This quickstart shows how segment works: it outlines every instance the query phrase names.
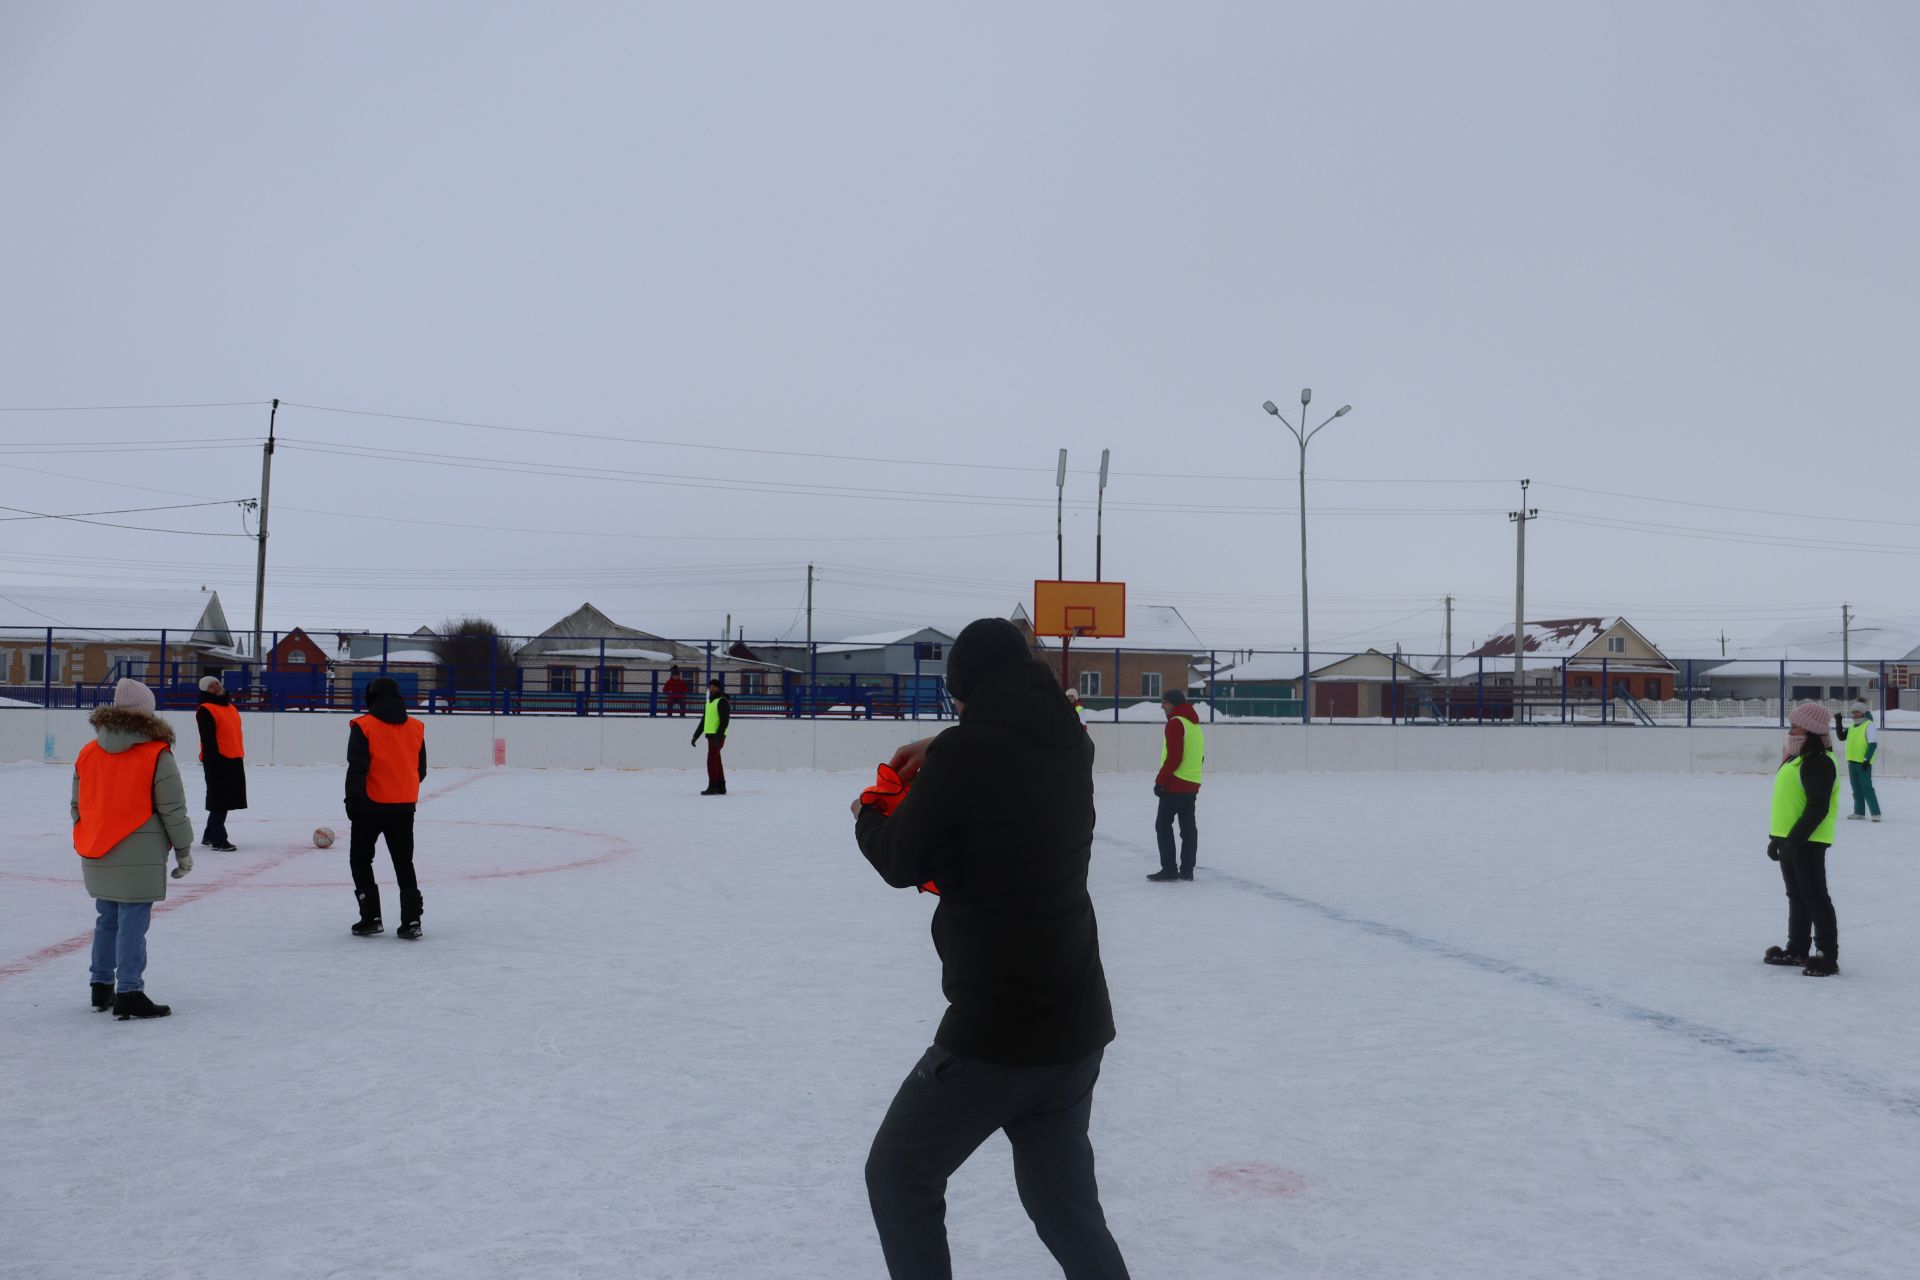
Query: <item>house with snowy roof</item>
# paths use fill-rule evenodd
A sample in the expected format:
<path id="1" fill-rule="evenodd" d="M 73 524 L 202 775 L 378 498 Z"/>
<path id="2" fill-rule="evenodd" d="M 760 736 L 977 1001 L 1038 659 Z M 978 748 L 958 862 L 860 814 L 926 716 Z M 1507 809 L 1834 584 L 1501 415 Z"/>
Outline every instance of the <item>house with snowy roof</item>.
<path id="1" fill-rule="evenodd" d="M 775 643 L 754 645 L 752 652 L 760 658 L 798 672 L 810 672 L 825 676 L 858 675 L 896 675 L 944 678 L 946 654 L 956 637 L 935 627 L 919 627 L 853 636 L 815 644 L 811 656 L 806 644 Z"/>
<path id="2" fill-rule="evenodd" d="M 1760 641 L 1739 648 L 1729 660 L 1701 665 L 1696 679 L 1712 698 L 1809 700 L 1837 702 L 1863 696 L 1878 704 L 1884 687 L 1889 705 L 1896 700 L 1895 690 L 1911 687 L 1920 668 L 1920 622 L 1859 614 L 1843 632 L 1840 620 L 1788 622 Z M 1842 679 L 1843 662 L 1849 674 Z"/>
<path id="3" fill-rule="evenodd" d="M 1076 639 L 1067 649 L 1068 683 L 1090 707 L 1111 706 L 1116 698 L 1121 702 L 1157 701 L 1165 689 L 1188 691 L 1204 681 L 1213 657 L 1176 607 L 1127 604 L 1125 638 Z M 1009 617 L 1032 645 L 1035 655 L 1058 669 L 1063 641 L 1053 636 L 1035 637 L 1031 617 L 1024 605 L 1017 605 Z"/>
<path id="4" fill-rule="evenodd" d="M 1674 697 L 1676 669 L 1660 650 L 1622 616 L 1550 619 L 1524 623 L 1519 654 L 1523 684 L 1528 691 L 1559 690 L 1564 669 L 1568 693 L 1577 697 L 1628 696 L 1656 701 Z M 1516 638 L 1511 630 L 1502 630 L 1452 662 L 1452 683 L 1511 689 L 1515 681 Z"/>
<path id="5" fill-rule="evenodd" d="M 702 687 L 709 671 L 727 678 L 729 691 L 751 694 L 770 692 L 769 673 L 779 685 L 777 664 L 734 657 L 727 641 L 716 641 L 710 648 L 665 639 L 659 635 L 617 623 L 589 602 L 581 606 L 514 650 L 514 659 L 521 672 L 521 690 L 570 695 L 650 695 L 676 668 L 696 691 Z"/>
<path id="6" fill-rule="evenodd" d="M 50 687 L 96 686 L 127 675 L 157 684 L 176 680 L 191 684 L 205 674 L 222 675 L 244 662 L 216 591 L 82 587 L 0 586 L 0 696 L 39 695 Z"/>

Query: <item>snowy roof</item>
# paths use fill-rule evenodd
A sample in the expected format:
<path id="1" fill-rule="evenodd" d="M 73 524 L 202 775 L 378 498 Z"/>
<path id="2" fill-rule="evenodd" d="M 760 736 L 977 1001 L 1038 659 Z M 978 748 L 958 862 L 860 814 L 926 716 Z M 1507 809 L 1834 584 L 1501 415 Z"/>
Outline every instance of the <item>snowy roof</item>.
<path id="1" fill-rule="evenodd" d="M 1096 649 L 1198 655 L 1208 651 L 1176 607 L 1170 606 L 1129 604 L 1126 613 L 1126 635 L 1122 638 L 1083 638 L 1074 642 Z M 1010 618 L 1031 630 L 1031 617 L 1024 605 L 1017 605 Z M 1039 642 L 1043 649 L 1057 649 L 1061 641 L 1052 637 L 1040 637 Z"/>
<path id="2" fill-rule="evenodd" d="M 1747 659 L 1725 662 L 1701 672 L 1699 678 L 1706 680 L 1733 678 L 1778 677 L 1782 670 L 1782 658 L 1771 659 Z M 1785 674 L 1788 679 L 1799 677 L 1833 678 L 1840 674 L 1840 661 L 1837 655 L 1828 661 L 1790 657 L 1785 660 Z M 1878 675 L 1878 667 L 1856 661 L 1851 664 L 1853 672 L 1866 675 Z"/>
<path id="3" fill-rule="evenodd" d="M 1783 624 L 1766 638 L 1737 650 L 1740 658 L 1757 660 L 1791 658 L 1829 661 L 1837 664 L 1842 659 L 1843 637 L 1840 618 L 1836 616 L 1830 621 L 1819 622 L 1799 621 Z M 1848 657 L 1896 660 L 1910 657 L 1920 650 L 1920 620 L 1879 617 L 1856 613 L 1845 637 Z"/>
<path id="4" fill-rule="evenodd" d="M 618 648 L 610 646 L 604 652 L 605 658 L 612 658 L 671 663 L 679 660 L 675 654 L 664 651 L 635 648 Z M 602 650 L 597 645 L 589 647 L 545 650 L 533 657 L 551 657 L 598 658 L 602 656 Z"/>
<path id="5" fill-rule="evenodd" d="M 393 649 L 386 653 L 383 660 L 390 665 L 438 665 L 440 660 L 437 654 L 429 650 L 407 649 Z M 383 659 L 381 654 L 376 652 L 359 658 L 335 658 L 336 665 L 379 666 Z"/>
<path id="6" fill-rule="evenodd" d="M 1530 621 L 1524 624 L 1524 653 L 1527 659 L 1536 657 L 1557 659 L 1576 656 L 1622 619 L 1615 616 Z M 1467 652 L 1466 658 L 1514 657 L 1513 632 L 1502 630 Z"/>
<path id="7" fill-rule="evenodd" d="M 216 592 L 158 589 L 68 588 L 0 585 L 0 638 L 18 638 L 21 633 L 10 628 L 30 628 L 43 634 L 50 626 L 58 639 L 107 641 L 157 641 L 165 629 L 170 640 L 193 641 L 212 646 L 232 646 L 234 638 Z"/>
<path id="8" fill-rule="evenodd" d="M 820 647 L 824 650 L 833 649 L 841 651 L 883 647 L 904 643 L 922 636 L 939 637 L 941 641 L 950 644 L 955 637 L 935 628 L 921 627 L 864 635 L 850 636 Z"/>
<path id="9" fill-rule="evenodd" d="M 1301 661 L 1299 653 L 1265 652 L 1252 654 L 1236 661 L 1233 655 L 1223 653 L 1220 657 L 1220 669 L 1215 676 L 1217 680 L 1259 682 L 1297 681 L 1301 674 Z"/>

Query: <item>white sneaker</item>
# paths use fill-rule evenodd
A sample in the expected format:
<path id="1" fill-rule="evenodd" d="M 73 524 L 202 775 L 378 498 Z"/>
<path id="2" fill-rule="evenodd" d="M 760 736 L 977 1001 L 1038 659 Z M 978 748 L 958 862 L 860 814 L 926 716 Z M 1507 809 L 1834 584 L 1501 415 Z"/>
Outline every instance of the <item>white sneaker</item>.
<path id="1" fill-rule="evenodd" d="M 1864 815 L 1856 813 L 1853 813 L 1846 815 L 1847 820 L 1863 820 Z"/>
<path id="2" fill-rule="evenodd" d="M 1875 823 L 1881 822 L 1881 815 L 1874 814 L 1871 819 Z"/>

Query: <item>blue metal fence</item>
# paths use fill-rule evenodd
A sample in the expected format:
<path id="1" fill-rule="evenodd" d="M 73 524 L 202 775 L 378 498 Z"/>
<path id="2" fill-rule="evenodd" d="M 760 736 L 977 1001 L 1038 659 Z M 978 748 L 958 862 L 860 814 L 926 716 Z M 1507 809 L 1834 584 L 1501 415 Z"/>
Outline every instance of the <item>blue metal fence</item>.
<path id="1" fill-rule="evenodd" d="M 192 708 L 202 675 L 218 675 L 242 707 L 281 711 L 360 709 L 367 682 L 385 674 L 400 683 L 411 705 L 426 714 L 691 716 L 699 714 L 709 679 L 718 679 L 738 716 L 940 720 L 954 717 L 941 662 L 929 660 L 925 645 L 874 646 L 850 666 L 843 648 L 823 664 L 822 648 L 778 642 L 786 664 L 758 660 L 754 643 L 621 637 L 503 637 L 484 665 L 442 663 L 426 638 L 412 635 L 322 631 L 341 638 L 335 655 L 320 663 L 291 661 L 274 632 L 265 665 L 178 633 L 0 627 L 0 707 L 87 707 L 110 701 L 115 680 L 129 676 L 151 685 L 162 708 Z M 1887 714 L 1920 708 L 1920 661 L 1855 657 L 1844 680 L 1840 661 L 1703 659 L 1529 658 L 1516 679 L 1512 659 L 1378 653 L 1218 650 L 1195 654 L 1150 655 L 1088 643 L 1072 646 L 1064 678 L 1088 691 L 1083 700 L 1093 720 L 1157 723 L 1162 717 L 1158 697 L 1097 695 L 1109 677 L 1117 691 L 1127 659 L 1167 672 L 1169 688 L 1187 671 L 1187 691 L 1209 721 L 1416 724 L 1500 723 L 1659 727 L 1783 725 L 1793 704 L 1814 699 L 1839 710 L 1854 697 L 1864 697 L 1886 730 L 1920 729 L 1920 717 Z M 1057 666 L 1058 651 L 1039 655 Z"/>

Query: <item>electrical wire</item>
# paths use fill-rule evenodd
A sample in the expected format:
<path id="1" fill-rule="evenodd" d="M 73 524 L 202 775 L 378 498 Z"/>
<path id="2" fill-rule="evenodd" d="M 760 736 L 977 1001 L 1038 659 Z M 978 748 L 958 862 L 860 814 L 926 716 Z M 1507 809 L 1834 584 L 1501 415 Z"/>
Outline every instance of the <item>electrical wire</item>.
<path id="1" fill-rule="evenodd" d="M 102 527 L 153 533 L 172 534 L 186 536 L 246 538 L 252 536 L 242 533 L 226 533 L 214 531 L 183 530 L 131 525 L 94 520 L 81 517 L 28 511 L 22 508 L 0 505 L 0 510 L 19 512 L 28 517 L 61 520 Z"/>
<path id="2" fill-rule="evenodd" d="M 58 519 L 77 520 L 87 517 L 160 511 L 203 508 L 210 506 L 223 506 L 233 502 L 244 502 L 249 500 L 216 500 L 204 502 L 147 507 L 49 515 L 31 514 L 0 517 L 0 522 L 8 522 L 41 519 Z M 5 510 L 20 510 L 12 507 L 0 507 Z"/>

